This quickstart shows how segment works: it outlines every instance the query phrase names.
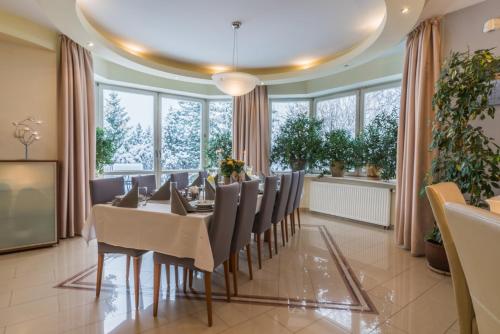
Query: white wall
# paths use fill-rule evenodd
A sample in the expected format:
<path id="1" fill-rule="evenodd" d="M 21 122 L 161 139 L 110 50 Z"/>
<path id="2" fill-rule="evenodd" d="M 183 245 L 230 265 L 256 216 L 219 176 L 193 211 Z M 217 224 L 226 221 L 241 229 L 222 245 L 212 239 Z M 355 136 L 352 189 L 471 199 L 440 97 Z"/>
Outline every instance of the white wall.
<path id="1" fill-rule="evenodd" d="M 57 159 L 57 69 L 56 52 L 32 46 L 27 43 L 8 38 L 0 35 L 0 160 L 24 159 L 24 148 L 13 136 L 13 129 L 12 122 L 22 120 L 28 115 L 43 120 L 43 124 L 40 129 L 42 139 L 32 145 L 30 151 L 30 159 Z"/>

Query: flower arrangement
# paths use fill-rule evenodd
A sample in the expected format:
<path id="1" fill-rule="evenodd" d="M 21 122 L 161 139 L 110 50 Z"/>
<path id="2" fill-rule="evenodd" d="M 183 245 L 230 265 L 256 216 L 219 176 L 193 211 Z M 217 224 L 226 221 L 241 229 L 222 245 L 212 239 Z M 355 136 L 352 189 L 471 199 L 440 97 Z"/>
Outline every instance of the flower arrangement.
<path id="1" fill-rule="evenodd" d="M 220 162 L 220 168 L 221 172 L 225 177 L 229 177 L 234 174 L 240 174 L 243 170 L 245 164 L 244 161 L 235 159 L 228 157 Z"/>

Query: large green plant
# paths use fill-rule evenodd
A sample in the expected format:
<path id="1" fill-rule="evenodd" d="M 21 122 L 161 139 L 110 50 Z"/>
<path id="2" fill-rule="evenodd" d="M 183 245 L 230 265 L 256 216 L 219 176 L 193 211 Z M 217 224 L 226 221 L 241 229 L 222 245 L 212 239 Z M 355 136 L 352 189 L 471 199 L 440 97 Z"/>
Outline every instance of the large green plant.
<path id="1" fill-rule="evenodd" d="M 495 108 L 488 103 L 488 98 L 493 90 L 495 75 L 500 72 L 500 58 L 494 56 L 490 50 L 479 50 L 472 53 L 468 52 L 453 52 L 445 63 L 436 86 L 436 92 L 433 99 L 433 106 L 436 112 L 433 124 L 431 149 L 435 154 L 427 180 L 427 184 L 449 181 L 456 183 L 462 192 L 467 195 L 469 203 L 476 206 L 484 206 L 484 200 L 494 195 L 493 188 L 499 188 L 500 168 L 500 150 L 494 139 L 487 136 L 480 125 L 474 121 L 494 118 Z"/>
<path id="2" fill-rule="evenodd" d="M 353 144 L 353 139 L 348 130 L 342 129 L 335 129 L 325 134 L 325 138 L 323 148 L 323 155 L 322 160 L 330 166 L 333 162 L 340 162 L 344 164 L 344 168 L 348 168 L 353 167 L 355 159 L 355 154 Z"/>
<path id="3" fill-rule="evenodd" d="M 227 132 L 218 133 L 210 136 L 207 146 L 206 153 L 208 167 L 217 167 L 221 160 L 232 156 L 232 140 L 230 132 L 226 131 Z"/>
<path id="4" fill-rule="evenodd" d="M 284 124 L 280 127 L 279 132 L 274 142 L 271 154 L 271 161 L 285 166 L 290 166 L 293 170 L 302 169 L 307 164 L 310 169 L 315 168 L 320 162 L 323 141 L 321 136 L 322 121 L 314 118 L 311 118 L 307 115 L 299 114 L 288 118 Z"/>
<path id="5" fill-rule="evenodd" d="M 363 160 L 368 164 L 378 167 L 381 171 L 381 179 L 388 180 L 396 177 L 396 172 L 397 136 L 398 130 L 398 115 L 396 110 L 386 113 L 382 112 L 376 115 L 372 121 L 366 126 L 360 137 L 362 148 L 364 151 L 363 156 Z"/>
<path id="6" fill-rule="evenodd" d="M 98 174 L 102 174 L 105 165 L 114 163 L 113 158 L 116 151 L 116 148 L 113 141 L 104 129 L 98 127 L 96 130 L 96 170 Z"/>

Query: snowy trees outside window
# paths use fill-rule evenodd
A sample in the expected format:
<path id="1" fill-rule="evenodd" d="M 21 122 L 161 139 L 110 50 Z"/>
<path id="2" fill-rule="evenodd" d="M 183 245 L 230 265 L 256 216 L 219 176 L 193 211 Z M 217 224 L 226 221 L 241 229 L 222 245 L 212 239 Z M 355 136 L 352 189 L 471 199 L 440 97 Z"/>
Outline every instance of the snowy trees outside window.
<path id="1" fill-rule="evenodd" d="M 231 99 L 226 101 L 209 101 L 209 137 L 228 133 L 232 133 L 232 118 L 233 112 L 232 103 Z"/>
<path id="2" fill-rule="evenodd" d="M 365 127 L 372 122 L 375 117 L 380 113 L 389 114 L 396 110 L 399 116 L 401 93 L 401 86 L 394 87 L 370 91 L 364 94 L 364 121 L 363 123 Z"/>
<path id="3" fill-rule="evenodd" d="M 335 129 L 346 129 L 354 138 L 356 131 L 356 116 L 357 112 L 356 99 L 356 95 L 349 95 L 320 101 L 317 103 L 316 118 L 323 120 L 323 129 L 325 133 L 329 132 Z"/>

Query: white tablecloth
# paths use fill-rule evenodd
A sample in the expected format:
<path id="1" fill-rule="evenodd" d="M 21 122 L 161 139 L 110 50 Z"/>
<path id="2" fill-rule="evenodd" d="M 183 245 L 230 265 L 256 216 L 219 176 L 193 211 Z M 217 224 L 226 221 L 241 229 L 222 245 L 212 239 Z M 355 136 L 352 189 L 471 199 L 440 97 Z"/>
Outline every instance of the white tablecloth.
<path id="1" fill-rule="evenodd" d="M 171 213 L 169 201 L 164 202 L 148 202 L 146 206 L 140 206 L 136 208 L 122 208 L 109 205 L 98 205 L 94 206 L 82 230 L 82 236 L 88 242 L 93 239 L 112 245 L 143 250 L 154 251 L 177 257 L 194 259 L 194 265 L 201 270 L 212 271 L 214 264 L 207 228 L 213 213 L 196 213 L 183 216 Z M 257 203 L 257 213 L 259 210 L 262 197 L 260 194 Z"/>

